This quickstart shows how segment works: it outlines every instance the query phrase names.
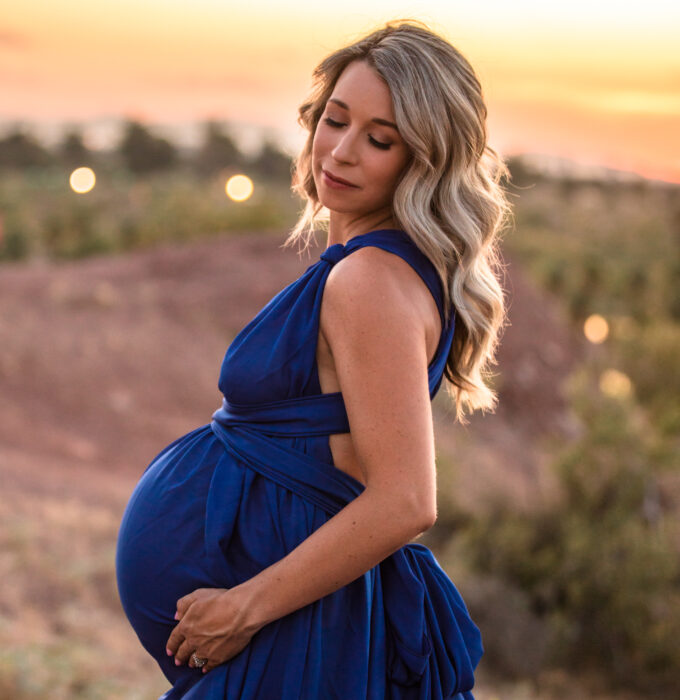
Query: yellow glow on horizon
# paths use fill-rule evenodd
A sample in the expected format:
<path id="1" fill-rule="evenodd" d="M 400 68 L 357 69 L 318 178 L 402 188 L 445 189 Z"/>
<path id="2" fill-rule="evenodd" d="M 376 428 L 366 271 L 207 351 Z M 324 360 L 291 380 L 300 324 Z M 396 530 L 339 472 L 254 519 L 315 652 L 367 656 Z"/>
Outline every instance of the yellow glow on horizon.
<path id="1" fill-rule="evenodd" d="M 330 51 L 389 20 L 404 15 L 421 19 L 445 36 L 470 60 L 482 83 L 493 128 L 489 132 L 501 152 L 541 152 L 592 160 L 680 182 L 680 140 L 676 139 L 680 112 L 680 54 L 676 48 L 680 27 L 680 5 L 650 0 L 641 8 L 574 0 L 566 6 L 527 0 L 512 3 L 490 0 L 475 5 L 461 0 L 421 0 L 416 13 L 408 0 L 346 0 L 341 11 L 310 0 L 293 5 L 261 0 L 242 5 L 215 0 L 196 0 L 192 5 L 161 0 L 99 0 L 95 3 L 63 0 L 59 3 L 15 3 L 4 12 L 0 38 L 0 60 L 3 66 L 3 97 L 0 118 L 83 120 L 103 115 L 134 115 L 153 121 L 196 121 L 209 116 L 289 130 L 295 128 L 298 105 L 306 95 L 314 66 Z"/>
<path id="2" fill-rule="evenodd" d="M 94 171 L 88 167 L 79 167 L 72 172 L 69 179 L 69 183 L 72 190 L 79 194 L 89 193 L 95 186 L 96 179 Z"/>

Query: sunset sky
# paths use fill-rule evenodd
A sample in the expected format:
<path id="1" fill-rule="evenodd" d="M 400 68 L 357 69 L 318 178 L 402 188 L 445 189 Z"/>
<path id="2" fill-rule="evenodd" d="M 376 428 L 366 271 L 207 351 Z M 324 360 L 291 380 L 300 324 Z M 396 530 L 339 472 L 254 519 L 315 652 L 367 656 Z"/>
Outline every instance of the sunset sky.
<path id="1" fill-rule="evenodd" d="M 471 62 L 481 80 L 489 110 L 490 142 L 505 155 L 526 152 L 563 156 L 584 164 L 600 164 L 680 183 L 680 3 L 661 0 L 630 2 L 572 0 L 563 4 L 524 0 L 502 1 L 344 0 L 340 3 L 203 0 L 25 0 L 16 3 L 4 0 L 0 18 L 0 120 L 5 128 L 18 122 L 48 126 L 134 116 L 152 124 L 186 125 L 210 118 L 269 128 L 292 148 L 302 140 L 295 109 L 308 90 L 312 68 L 329 52 L 392 18 L 409 17 L 423 20 L 453 43 Z"/>

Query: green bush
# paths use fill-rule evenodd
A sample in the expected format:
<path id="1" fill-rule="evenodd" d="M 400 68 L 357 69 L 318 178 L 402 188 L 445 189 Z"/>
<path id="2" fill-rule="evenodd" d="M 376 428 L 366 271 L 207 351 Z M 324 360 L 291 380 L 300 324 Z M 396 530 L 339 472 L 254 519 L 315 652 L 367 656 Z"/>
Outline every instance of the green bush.
<path id="1" fill-rule="evenodd" d="M 559 500 L 531 513 L 518 513 L 502 502 L 471 524 L 465 535 L 466 551 L 475 569 L 506 581 L 528 595 L 532 612 L 549 623 L 552 634 L 551 662 L 562 666 L 608 670 L 616 682 L 643 690 L 650 685 L 680 685 L 680 588 L 680 559 L 669 534 L 669 517 L 660 504 L 652 443 L 632 401 L 608 398 L 592 388 L 595 381 L 587 370 L 576 375 L 571 390 L 573 408 L 583 430 L 581 437 L 558 452 L 554 465 L 560 488 Z"/>
<path id="2" fill-rule="evenodd" d="M 78 202 L 73 202 L 49 214 L 44 221 L 44 237 L 43 241 L 53 257 L 60 258 L 80 258 L 95 254 L 114 250 L 116 246 L 114 240 L 108 240 L 102 235 L 99 222 L 99 213 L 94 207 Z"/>
<path id="3" fill-rule="evenodd" d="M 224 188 L 227 172 L 218 173 L 207 179 L 199 179 L 187 171 L 177 170 L 134 177 L 124 171 L 104 168 L 96 170 L 97 180 L 94 190 L 84 195 L 70 191 L 66 169 L 56 168 L 24 173 L 21 177 L 14 173 L 0 174 L 0 214 L 3 220 L 3 236 L 0 242 L 0 260 L 16 260 L 36 255 L 57 259 L 76 258 L 149 246 L 169 241 L 186 241 L 208 235 L 236 232 L 287 231 L 297 219 L 299 204 L 291 192 L 288 184 L 274 180 L 255 179 L 255 193 L 247 202 L 237 203 L 227 199 Z"/>
<path id="4" fill-rule="evenodd" d="M 630 332 L 623 335 L 615 344 L 615 352 L 618 364 L 622 366 L 635 385 L 637 396 L 649 412 L 654 426 L 669 440 L 677 439 L 680 434 L 680 403 L 677 399 L 680 395 L 680 324 L 666 319 L 659 319 L 652 323 L 636 327 Z"/>
<path id="5" fill-rule="evenodd" d="M 28 257 L 30 250 L 29 236 L 24 224 L 14 212 L 9 212 L 2 220 L 2 235 L 0 239 L 0 260 L 18 260 Z"/>

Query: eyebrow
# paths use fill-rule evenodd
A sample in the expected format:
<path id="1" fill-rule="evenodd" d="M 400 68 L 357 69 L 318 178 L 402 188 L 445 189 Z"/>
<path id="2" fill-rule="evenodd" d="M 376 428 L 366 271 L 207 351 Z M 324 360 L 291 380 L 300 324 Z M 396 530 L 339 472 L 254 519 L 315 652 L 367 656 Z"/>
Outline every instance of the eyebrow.
<path id="1" fill-rule="evenodd" d="M 390 127 L 398 131 L 398 128 L 396 124 L 390 121 L 376 117 L 372 119 L 372 122 L 385 126 Z M 332 102 L 336 104 L 345 110 L 350 111 L 349 106 L 342 101 L 336 98 L 329 98 L 328 102 Z"/>

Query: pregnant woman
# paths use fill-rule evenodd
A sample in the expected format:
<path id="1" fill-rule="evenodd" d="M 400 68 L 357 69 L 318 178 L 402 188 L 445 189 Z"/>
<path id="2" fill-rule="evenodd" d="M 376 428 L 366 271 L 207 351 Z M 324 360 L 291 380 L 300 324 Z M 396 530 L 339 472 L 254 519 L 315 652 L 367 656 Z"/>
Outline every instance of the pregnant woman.
<path id="1" fill-rule="evenodd" d="M 269 301 L 239 333 L 225 352 L 218 383 L 224 399 L 210 422 L 175 440 L 152 460 L 132 494 L 121 523 L 117 549 L 117 582 L 124 609 L 139 639 L 173 686 L 162 699 L 245 700 L 471 699 L 475 670 L 483 651 L 480 634 L 455 587 L 428 548 L 412 541 L 436 520 L 436 469 L 431 404 L 446 374 L 458 421 L 470 410 L 493 408 L 497 397 L 483 382 L 483 370 L 493 357 L 506 309 L 497 276 L 497 236 L 510 209 L 499 181 L 508 170 L 487 141 L 481 86 L 467 60 L 448 42 L 417 22 L 394 22 L 329 55 L 315 70 L 312 95 L 300 108 L 300 121 L 310 134 L 296 161 L 294 189 L 306 199 L 306 209 L 287 242 L 308 241 L 321 221 L 326 225 L 327 247 L 316 262 Z"/>

